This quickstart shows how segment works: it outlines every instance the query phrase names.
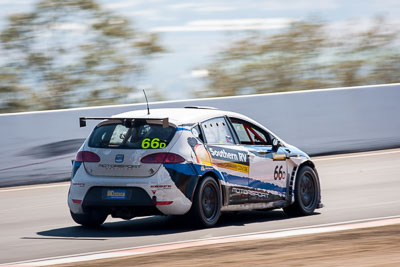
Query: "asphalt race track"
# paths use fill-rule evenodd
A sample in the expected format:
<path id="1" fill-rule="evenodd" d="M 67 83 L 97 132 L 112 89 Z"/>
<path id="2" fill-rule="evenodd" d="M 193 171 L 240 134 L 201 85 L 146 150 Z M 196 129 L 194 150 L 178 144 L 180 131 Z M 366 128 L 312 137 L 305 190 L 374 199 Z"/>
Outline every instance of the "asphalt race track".
<path id="1" fill-rule="evenodd" d="M 66 201 L 69 184 L 63 183 L 0 189 L 0 264 L 29 260 L 108 250 L 195 239 L 298 227 L 400 215 L 400 200 L 398 196 L 400 189 L 400 149 L 388 150 L 314 158 L 320 176 L 322 188 L 322 199 L 325 207 L 312 216 L 295 218 L 287 218 L 281 210 L 267 212 L 261 211 L 233 213 L 225 214 L 215 228 L 199 230 L 191 228 L 183 219 L 174 217 L 153 217 L 139 218 L 129 221 L 109 218 L 101 229 L 87 230 L 75 224 L 70 217 Z"/>

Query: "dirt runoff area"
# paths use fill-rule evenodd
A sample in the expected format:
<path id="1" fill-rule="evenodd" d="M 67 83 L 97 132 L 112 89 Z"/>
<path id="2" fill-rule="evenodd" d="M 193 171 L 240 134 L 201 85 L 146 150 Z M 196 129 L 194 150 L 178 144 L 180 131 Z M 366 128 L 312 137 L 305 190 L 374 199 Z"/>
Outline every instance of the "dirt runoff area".
<path id="1" fill-rule="evenodd" d="M 109 266 L 116 267 L 139 266 L 153 267 L 168 266 L 172 267 L 179 266 L 219 266 L 242 267 L 269 266 L 342 266 L 377 266 L 396 267 L 400 266 L 400 224 L 388 226 L 336 232 L 330 233 L 273 239 L 258 240 L 188 248 L 144 255 L 60 265 L 57 266 L 78 266 L 87 267 L 98 266 L 102 267 Z"/>

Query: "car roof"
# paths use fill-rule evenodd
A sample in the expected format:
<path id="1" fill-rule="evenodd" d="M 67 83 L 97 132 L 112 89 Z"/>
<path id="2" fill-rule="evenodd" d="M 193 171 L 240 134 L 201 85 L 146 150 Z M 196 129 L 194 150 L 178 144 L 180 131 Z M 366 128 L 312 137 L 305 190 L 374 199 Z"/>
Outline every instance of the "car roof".
<path id="1" fill-rule="evenodd" d="M 150 109 L 150 115 L 148 115 L 147 110 L 139 110 L 131 111 L 111 116 L 117 118 L 126 118 L 155 119 L 168 118 L 170 122 L 176 125 L 191 124 L 204 121 L 211 118 L 223 116 L 227 116 L 239 118 L 247 120 L 254 122 L 254 121 L 247 117 L 238 113 L 220 110 L 216 109 L 194 108 L 162 108 L 158 109 Z"/>
<path id="2" fill-rule="evenodd" d="M 248 121 L 261 128 L 262 129 L 266 130 L 272 134 L 282 142 L 286 144 L 285 142 L 263 125 L 252 119 L 244 115 L 234 112 L 226 111 L 217 109 L 197 108 L 160 108 L 156 109 L 150 109 L 150 113 L 149 116 L 146 109 L 142 110 L 138 110 L 121 113 L 111 117 L 118 118 L 127 118 L 150 119 L 159 119 L 168 118 L 169 122 L 177 126 L 179 125 L 192 124 L 199 123 L 212 118 L 224 116 L 232 117 Z"/>

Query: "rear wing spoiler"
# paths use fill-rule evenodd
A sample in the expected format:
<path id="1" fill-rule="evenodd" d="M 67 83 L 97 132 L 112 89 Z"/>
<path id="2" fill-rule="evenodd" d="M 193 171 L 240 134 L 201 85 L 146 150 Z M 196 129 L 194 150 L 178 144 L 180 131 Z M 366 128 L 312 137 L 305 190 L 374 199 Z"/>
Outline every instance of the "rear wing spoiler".
<path id="1" fill-rule="evenodd" d="M 150 119 L 142 118 L 127 118 L 107 117 L 80 117 L 79 120 L 80 127 L 85 127 L 86 125 L 86 121 L 89 120 L 108 120 L 119 121 L 124 125 L 128 127 L 132 127 L 132 124 L 133 126 L 135 122 L 145 122 L 143 121 L 149 122 L 162 123 L 163 128 L 168 128 L 169 126 L 169 119 L 167 118 L 148 118 Z"/>

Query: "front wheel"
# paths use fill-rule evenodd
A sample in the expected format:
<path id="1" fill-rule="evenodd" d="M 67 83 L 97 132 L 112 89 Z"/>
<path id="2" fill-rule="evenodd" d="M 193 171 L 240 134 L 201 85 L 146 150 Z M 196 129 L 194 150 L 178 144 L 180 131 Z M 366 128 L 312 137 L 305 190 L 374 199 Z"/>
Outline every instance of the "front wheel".
<path id="1" fill-rule="evenodd" d="M 206 177 L 201 180 L 196 189 L 194 197 L 191 211 L 195 224 L 205 227 L 210 227 L 214 226 L 217 222 L 221 214 L 221 194 L 218 183 L 211 177 Z"/>
<path id="2" fill-rule="evenodd" d="M 108 215 L 106 213 L 94 210 L 91 210 L 87 212 L 82 214 L 76 214 L 71 211 L 70 212 L 72 219 L 77 223 L 85 227 L 93 228 L 98 227 L 102 224 L 103 224 L 106 219 Z"/>
<path id="3" fill-rule="evenodd" d="M 318 177 L 313 168 L 307 166 L 303 166 L 299 171 L 296 178 L 294 194 L 295 194 L 295 202 L 291 205 L 283 209 L 286 214 L 290 216 L 302 216 L 309 215 L 313 214 L 319 203 L 320 199 L 320 189 L 319 184 Z"/>

